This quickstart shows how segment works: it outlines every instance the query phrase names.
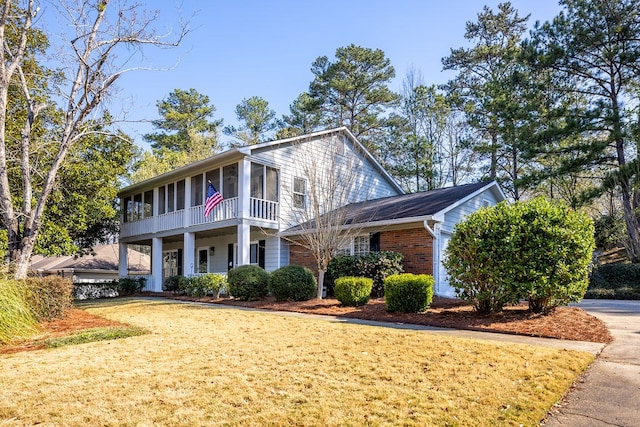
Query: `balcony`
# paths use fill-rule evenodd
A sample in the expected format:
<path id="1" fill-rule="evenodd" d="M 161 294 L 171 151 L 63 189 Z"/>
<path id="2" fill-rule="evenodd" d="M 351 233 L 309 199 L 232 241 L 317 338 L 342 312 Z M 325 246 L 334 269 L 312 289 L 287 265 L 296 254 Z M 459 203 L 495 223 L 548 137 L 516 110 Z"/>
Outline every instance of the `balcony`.
<path id="1" fill-rule="evenodd" d="M 135 221 L 121 223 L 120 237 L 127 237 L 181 229 L 185 227 L 211 223 L 240 218 L 238 207 L 238 197 L 224 200 L 214 208 L 209 217 L 205 218 L 204 213 L 204 205 L 197 206 Z M 249 209 L 249 219 L 253 219 L 270 222 L 276 225 L 279 217 L 279 203 L 262 199 L 250 198 Z M 185 222 L 185 215 L 187 215 L 188 222 Z"/>

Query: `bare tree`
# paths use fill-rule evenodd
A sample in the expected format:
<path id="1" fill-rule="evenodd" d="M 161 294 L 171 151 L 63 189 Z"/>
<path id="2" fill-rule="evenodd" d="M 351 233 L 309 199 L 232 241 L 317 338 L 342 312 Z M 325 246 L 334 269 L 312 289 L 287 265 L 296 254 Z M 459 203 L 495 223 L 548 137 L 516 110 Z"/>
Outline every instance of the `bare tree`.
<path id="1" fill-rule="evenodd" d="M 317 263 L 318 279 L 317 298 L 322 300 L 325 274 L 330 261 L 344 248 L 349 246 L 352 239 L 362 233 L 363 226 L 371 212 L 364 214 L 369 193 L 365 179 L 366 174 L 362 173 L 365 163 L 364 152 L 358 145 L 351 150 L 352 145 L 344 141 L 339 135 L 328 140 L 294 143 L 296 177 L 292 181 L 293 186 L 283 185 L 285 193 L 281 199 L 290 216 L 282 218 L 290 228 L 281 235 L 293 244 L 298 245 L 309 251 Z"/>
<path id="2" fill-rule="evenodd" d="M 40 1 L 32 0 L 5 0 L 0 10 L 0 42 L 2 46 L 0 61 L 0 208 L 4 224 L 8 231 L 10 263 L 16 278 L 26 278 L 30 258 L 41 226 L 41 221 L 47 200 L 55 186 L 58 172 L 64 164 L 70 149 L 77 141 L 96 129 L 95 124 L 109 121 L 100 119 L 100 107 L 109 97 L 114 84 L 124 73 L 140 68 L 128 66 L 135 51 L 145 45 L 164 46 L 177 46 L 188 31 L 184 24 L 170 42 L 154 32 L 152 25 L 158 16 L 157 12 L 149 14 L 141 11 L 138 5 L 130 5 L 124 0 L 111 7 L 109 0 L 63 0 L 47 11 L 58 12 L 61 19 L 67 20 L 75 33 L 68 44 L 59 47 L 73 58 L 71 67 L 64 68 L 60 80 L 52 81 L 52 91 L 47 98 L 59 100 L 62 122 L 54 131 L 46 134 L 49 140 L 38 141 L 32 130 L 46 104 L 31 95 L 38 91 L 37 80 L 26 78 L 26 72 L 33 57 L 28 54 L 28 44 L 39 20 Z M 20 133 L 20 182 L 14 183 L 9 177 L 7 117 L 12 86 L 20 88 L 27 111 L 26 118 Z M 33 161 L 30 149 L 36 144 L 55 144 L 57 148 L 52 161 L 45 170 Z M 34 173 L 42 177 L 42 186 L 34 190 Z M 65 55 L 55 55 L 61 59 Z"/>

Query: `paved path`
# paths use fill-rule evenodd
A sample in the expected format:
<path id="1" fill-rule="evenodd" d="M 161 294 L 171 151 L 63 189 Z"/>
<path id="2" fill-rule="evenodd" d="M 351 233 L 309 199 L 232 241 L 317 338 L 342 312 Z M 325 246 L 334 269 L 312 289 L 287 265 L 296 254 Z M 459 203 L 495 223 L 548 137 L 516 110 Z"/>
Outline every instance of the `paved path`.
<path id="1" fill-rule="evenodd" d="M 640 426 L 640 301 L 584 300 L 577 305 L 592 315 L 605 321 L 615 340 L 603 349 L 601 355 L 590 367 L 582 380 L 567 396 L 566 400 L 557 413 L 548 419 L 544 426 L 578 426 L 582 427 L 617 426 Z"/>

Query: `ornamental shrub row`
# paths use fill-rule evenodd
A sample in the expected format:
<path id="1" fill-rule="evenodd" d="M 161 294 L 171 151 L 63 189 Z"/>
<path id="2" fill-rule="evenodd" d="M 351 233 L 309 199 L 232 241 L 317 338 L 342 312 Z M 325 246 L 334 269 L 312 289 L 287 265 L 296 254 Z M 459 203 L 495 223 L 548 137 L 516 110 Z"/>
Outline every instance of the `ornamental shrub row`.
<path id="1" fill-rule="evenodd" d="M 360 306 L 366 304 L 369 300 L 371 294 L 373 283 L 373 279 L 362 277 L 345 276 L 347 277 L 341 277 L 335 280 L 334 285 L 335 296 L 342 305 L 349 306 Z"/>
<path id="2" fill-rule="evenodd" d="M 339 255 L 333 258 L 329 264 L 325 278 L 325 283 L 328 295 L 333 295 L 333 289 L 335 280 L 341 277 L 366 277 L 373 279 L 372 294 L 373 297 L 379 297 L 383 296 L 384 279 L 390 275 L 404 273 L 402 253 L 387 251 L 380 251 L 361 256 Z"/>
<path id="3" fill-rule="evenodd" d="M 478 312 L 487 314 L 501 311 L 505 305 L 518 303 L 522 299 L 528 300 L 530 309 L 537 313 L 579 300 L 584 296 L 588 283 L 589 266 L 594 248 L 594 228 L 592 220 L 586 215 L 572 210 L 565 205 L 556 202 L 552 203 L 543 198 L 537 198 L 527 202 L 502 203 L 490 208 L 482 209 L 468 216 L 465 221 L 457 224 L 448 246 L 445 264 L 450 280 L 460 298 L 470 302 Z"/>
<path id="4" fill-rule="evenodd" d="M 222 290 L 225 288 L 226 280 L 222 274 L 209 273 L 201 276 L 186 277 L 177 275 L 169 277 L 163 282 L 163 291 L 178 293 L 183 293 L 189 296 L 198 297 L 202 297 L 207 295 L 211 295 L 217 298 Z M 144 287 L 144 281 L 141 286 Z"/>
<path id="5" fill-rule="evenodd" d="M 400 274 L 387 277 L 384 282 L 384 294 L 387 311 L 393 312 L 397 311 L 411 313 L 424 311 L 431 305 L 433 297 L 433 290 L 434 280 L 432 276 L 424 274 L 417 275 L 411 274 Z"/>
<path id="6" fill-rule="evenodd" d="M 313 298 L 317 292 L 317 281 L 312 271 L 307 268 L 295 265 L 291 265 L 282 267 L 272 273 L 269 278 L 268 285 L 269 292 L 274 296 L 277 301 L 293 300 L 294 301 L 304 301 Z"/>

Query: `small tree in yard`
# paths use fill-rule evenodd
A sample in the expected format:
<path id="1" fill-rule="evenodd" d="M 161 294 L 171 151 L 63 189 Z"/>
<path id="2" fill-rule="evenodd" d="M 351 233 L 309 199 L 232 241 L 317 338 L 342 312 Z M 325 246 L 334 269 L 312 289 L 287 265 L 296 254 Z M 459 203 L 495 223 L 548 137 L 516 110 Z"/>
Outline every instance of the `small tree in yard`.
<path id="1" fill-rule="evenodd" d="M 579 301 L 585 294 L 588 284 L 589 266 L 594 248 L 594 227 L 592 221 L 587 215 L 571 210 L 566 205 L 552 204 L 541 197 L 528 202 L 518 202 L 511 205 L 504 203 L 474 213 L 456 227 L 448 247 L 445 265 L 457 294 L 463 299 L 471 302 L 476 310 L 485 314 L 501 311 L 505 304 L 515 304 L 521 299 L 527 299 L 532 312 L 544 312 L 557 306 Z"/>
<path id="2" fill-rule="evenodd" d="M 324 279 L 329 263 L 343 247 L 348 247 L 353 237 L 361 234 L 364 206 L 360 204 L 348 205 L 368 198 L 363 193 L 362 184 L 357 180 L 363 161 L 356 145 L 355 151 L 345 150 L 343 146 L 345 142 L 340 135 L 328 140 L 319 141 L 323 145 L 311 143 L 303 143 L 295 144 L 297 173 L 302 179 L 293 179 L 293 187 L 283 186 L 289 194 L 281 199 L 291 213 L 289 224 L 292 228 L 282 235 L 293 243 L 309 251 L 316 262 L 318 273 L 317 298 L 322 299 Z"/>

